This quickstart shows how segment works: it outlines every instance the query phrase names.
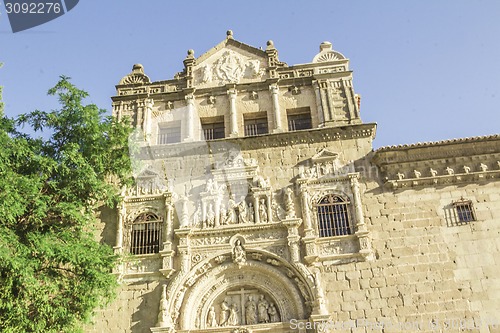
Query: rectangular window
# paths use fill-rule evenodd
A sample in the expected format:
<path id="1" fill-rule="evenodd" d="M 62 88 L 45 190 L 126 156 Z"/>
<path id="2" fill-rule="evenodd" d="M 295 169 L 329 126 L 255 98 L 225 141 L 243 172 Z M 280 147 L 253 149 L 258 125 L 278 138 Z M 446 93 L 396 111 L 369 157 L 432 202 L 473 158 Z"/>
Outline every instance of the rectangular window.
<path id="1" fill-rule="evenodd" d="M 461 199 L 455 202 L 453 202 L 453 205 L 455 209 L 458 223 L 465 223 L 473 221 L 476 221 L 475 213 L 472 205 L 472 201 L 461 198 Z"/>
<path id="2" fill-rule="evenodd" d="M 245 119 L 244 122 L 244 132 L 245 136 L 252 136 L 266 134 L 268 133 L 268 126 L 267 117 L 266 116 L 262 117 Z"/>
<path id="3" fill-rule="evenodd" d="M 224 120 L 212 121 L 213 122 L 204 121 L 202 118 L 201 123 L 202 121 L 201 127 L 202 125 L 202 138 L 205 140 L 211 140 L 220 139 L 225 137 L 225 131 Z"/>
<path id="4" fill-rule="evenodd" d="M 157 144 L 164 144 L 177 143 L 181 141 L 181 125 L 180 121 L 175 121 L 177 122 L 173 122 L 160 125 L 158 131 L 158 137 Z"/>
<path id="5" fill-rule="evenodd" d="M 287 110 L 288 130 L 291 131 L 296 131 L 301 130 L 312 129 L 312 122 L 310 110 L 309 108 L 299 108 L 297 109 L 293 109 Z"/>

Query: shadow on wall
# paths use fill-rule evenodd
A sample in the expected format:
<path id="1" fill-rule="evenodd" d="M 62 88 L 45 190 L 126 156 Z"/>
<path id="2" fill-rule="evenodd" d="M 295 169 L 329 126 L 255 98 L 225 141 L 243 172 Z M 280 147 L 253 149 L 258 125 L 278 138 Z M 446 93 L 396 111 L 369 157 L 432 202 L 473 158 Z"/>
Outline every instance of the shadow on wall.
<path id="1" fill-rule="evenodd" d="M 101 222 L 101 226 L 100 242 L 108 245 L 112 247 L 116 245 L 116 234 L 117 232 L 116 227 L 117 223 L 116 222 L 118 218 L 116 210 L 105 206 L 100 206 L 98 213 L 98 218 Z"/>
<path id="2" fill-rule="evenodd" d="M 139 333 L 150 332 L 150 328 L 156 326 L 157 320 L 157 315 L 161 293 L 161 285 L 156 285 L 155 288 L 148 292 L 143 293 L 139 296 L 141 299 L 140 305 L 136 308 L 131 318 L 132 322 L 131 333 Z M 135 287 L 139 287 L 145 284 L 137 282 L 128 285 L 133 288 Z M 147 289 L 150 284 L 146 282 L 144 288 Z M 139 289 L 137 293 L 139 295 Z"/>

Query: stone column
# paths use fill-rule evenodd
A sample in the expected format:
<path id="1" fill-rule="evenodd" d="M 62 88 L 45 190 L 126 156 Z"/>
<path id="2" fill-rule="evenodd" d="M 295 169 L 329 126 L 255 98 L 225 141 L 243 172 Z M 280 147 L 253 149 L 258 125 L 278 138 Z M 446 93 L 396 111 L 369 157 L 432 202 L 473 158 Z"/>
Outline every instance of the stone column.
<path id="1" fill-rule="evenodd" d="M 271 193 L 269 193 L 266 198 L 267 203 L 267 207 L 268 213 L 267 211 L 268 217 L 268 223 L 271 223 L 272 221 L 272 214 L 271 197 Z"/>
<path id="2" fill-rule="evenodd" d="M 302 216 L 303 218 L 305 231 L 306 235 L 308 235 L 312 233 L 312 225 L 309 206 L 309 195 L 306 189 L 302 188 L 301 189 L 301 194 L 302 212 Z"/>
<path id="3" fill-rule="evenodd" d="M 126 218 L 126 209 L 124 203 L 122 202 L 119 207 L 118 213 L 117 226 L 116 238 L 115 245 L 116 243 L 115 249 L 114 247 L 116 253 L 120 253 L 122 252 L 123 244 L 123 229 Z"/>
<path id="4" fill-rule="evenodd" d="M 269 86 L 269 89 L 271 93 L 273 109 L 274 119 L 275 128 L 274 128 L 273 132 L 282 132 L 283 130 L 281 120 L 281 112 L 279 102 L 279 89 L 277 84 L 273 84 Z"/>
<path id="5" fill-rule="evenodd" d="M 187 108 L 186 123 L 185 128 L 186 132 L 185 136 L 184 141 L 193 141 L 194 139 L 194 131 L 195 111 L 194 96 L 192 93 L 185 96 L 185 97 L 187 104 Z"/>
<path id="6" fill-rule="evenodd" d="M 166 210 L 165 219 L 165 224 L 163 242 L 172 242 L 172 232 L 173 228 L 172 224 L 173 218 L 172 220 L 173 206 L 169 203 L 165 203 Z"/>
<path id="7" fill-rule="evenodd" d="M 221 199 L 217 197 L 217 198 L 214 199 L 214 203 L 215 215 L 214 227 L 218 227 L 220 224 L 220 215 Z"/>
<path id="8" fill-rule="evenodd" d="M 315 80 L 313 83 L 315 94 L 316 106 L 318 118 L 318 124 L 319 126 L 323 126 L 325 121 L 325 118 L 323 110 L 322 101 L 319 83 Z"/>
<path id="9" fill-rule="evenodd" d="M 260 219 L 259 208 L 260 207 L 259 196 L 255 195 L 254 198 L 254 220 L 255 224 L 256 224 L 260 223 Z"/>
<path id="10" fill-rule="evenodd" d="M 363 210 L 362 209 L 361 199 L 359 187 L 359 183 L 358 179 L 359 177 L 359 173 L 349 173 L 348 176 L 350 180 L 351 190 L 353 194 L 353 201 L 355 209 L 357 222 L 356 227 L 356 231 L 362 232 L 367 231 L 366 226 L 364 222 Z"/>
<path id="11" fill-rule="evenodd" d="M 318 81 L 319 93 L 320 100 L 321 100 L 323 119 L 325 125 L 334 121 L 334 116 L 333 103 L 331 99 L 331 90 L 329 86 L 329 82 L 327 81 Z"/>
<path id="12" fill-rule="evenodd" d="M 150 98 L 146 98 L 144 102 L 145 106 L 144 109 L 143 126 L 143 130 L 145 138 L 148 142 L 150 140 L 152 123 L 152 111 L 154 103 L 154 100 Z"/>
<path id="13" fill-rule="evenodd" d="M 228 97 L 229 95 L 230 115 L 230 137 L 237 137 L 238 135 L 238 130 L 237 113 L 236 102 L 237 92 L 235 88 L 232 88 L 227 91 Z"/>

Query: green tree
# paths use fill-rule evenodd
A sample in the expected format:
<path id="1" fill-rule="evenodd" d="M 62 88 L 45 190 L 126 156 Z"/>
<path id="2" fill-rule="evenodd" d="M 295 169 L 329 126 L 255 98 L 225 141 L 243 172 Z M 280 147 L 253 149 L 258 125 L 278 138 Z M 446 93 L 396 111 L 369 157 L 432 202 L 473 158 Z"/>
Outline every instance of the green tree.
<path id="1" fill-rule="evenodd" d="M 127 145 L 130 125 L 104 116 L 105 111 L 93 105 L 82 105 L 88 94 L 72 85 L 67 77 L 62 77 L 56 86 L 49 90 L 49 95 L 57 96 L 61 106 L 59 110 L 47 112 L 37 111 L 22 115 L 15 120 L 7 118 L 0 109 L 0 331 L 5 332 L 80 332 L 81 323 L 89 321 L 94 309 L 112 300 L 117 282 L 111 271 L 117 259 L 110 247 L 96 241 L 94 226 L 96 221 L 95 212 L 99 205 L 115 206 L 119 200 L 119 187 L 130 180 L 130 162 Z M 30 126 L 36 131 L 50 132 L 50 137 L 45 139 L 21 133 L 19 126 Z"/>

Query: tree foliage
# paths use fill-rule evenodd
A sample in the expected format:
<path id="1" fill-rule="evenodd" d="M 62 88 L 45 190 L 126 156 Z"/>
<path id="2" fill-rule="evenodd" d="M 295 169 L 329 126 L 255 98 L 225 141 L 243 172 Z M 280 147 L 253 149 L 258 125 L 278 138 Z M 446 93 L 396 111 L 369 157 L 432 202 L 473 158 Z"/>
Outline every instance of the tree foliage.
<path id="1" fill-rule="evenodd" d="M 48 112 L 36 111 L 22 115 L 15 119 L 9 119 L 0 111 L 0 323 L 1 332 L 78 332 L 82 322 L 88 321 L 95 308 L 106 303 L 113 297 L 117 279 L 110 273 L 117 259 L 110 247 L 95 241 L 95 209 L 100 205 L 115 206 L 119 199 L 117 188 L 129 181 L 130 167 L 127 144 L 130 127 L 124 122 L 120 122 L 104 116 L 105 111 L 93 105 L 82 105 L 87 93 L 74 87 L 67 77 L 62 77 L 56 86 L 48 91 L 50 95 L 59 97 L 60 109 Z M 30 126 L 35 130 L 51 134 L 46 140 L 19 132 L 21 126 Z"/>

